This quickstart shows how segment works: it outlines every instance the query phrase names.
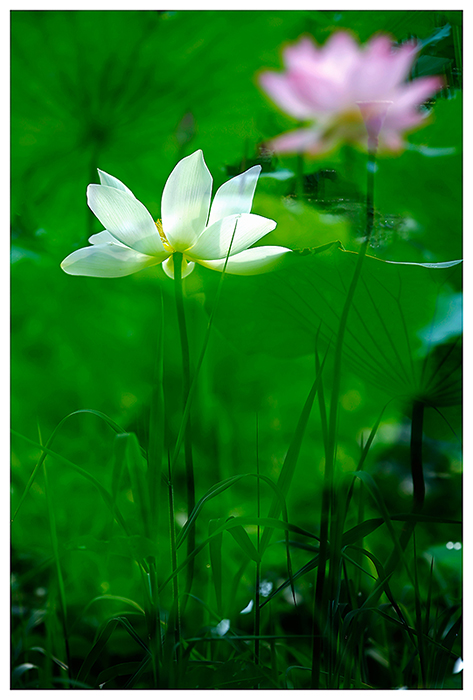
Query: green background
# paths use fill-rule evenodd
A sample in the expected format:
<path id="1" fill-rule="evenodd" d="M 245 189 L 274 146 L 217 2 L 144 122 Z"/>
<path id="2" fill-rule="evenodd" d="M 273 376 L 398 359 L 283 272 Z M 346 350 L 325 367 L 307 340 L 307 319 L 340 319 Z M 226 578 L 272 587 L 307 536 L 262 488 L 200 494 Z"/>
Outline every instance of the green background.
<path id="1" fill-rule="evenodd" d="M 67 277 L 59 263 L 102 227 L 87 208 L 85 192 L 100 168 L 124 181 L 157 219 L 165 180 L 179 159 L 201 148 L 217 189 L 226 179 L 257 162 L 263 166 L 252 211 L 275 219 L 279 227 L 262 241 L 300 250 L 340 240 L 347 250 L 358 250 L 364 224 L 365 155 L 346 147 L 319 161 L 304 161 L 305 191 L 302 203 L 296 196 L 297 157 L 272 157 L 260 146 L 296 123 L 275 109 L 258 87 L 257 74 L 264 68 L 281 69 L 281 46 L 308 32 L 320 43 L 338 28 L 349 28 L 364 42 L 376 31 L 388 31 L 397 42 L 415 36 L 423 43 L 414 76 L 443 73 L 449 86 L 437 96 L 428 126 L 409 136 L 410 147 L 399 157 L 378 159 L 375 231 L 370 254 L 378 259 L 424 263 L 462 258 L 461 12 L 179 11 L 13 11 L 11 17 L 11 207 L 12 231 L 11 306 L 11 426 L 32 441 L 45 440 L 64 416 L 83 407 L 102 411 L 146 445 L 154 365 L 163 294 L 168 435 L 175 439 L 180 422 L 181 366 L 172 285 L 159 266 L 120 280 Z M 262 473 L 276 480 L 313 378 L 313 359 L 303 347 L 289 360 L 276 349 L 287 341 L 283 319 L 265 339 L 263 355 L 246 344 L 255 321 L 240 309 L 251 306 L 252 282 L 233 278 L 222 300 L 220 330 L 212 333 L 193 409 L 197 496 L 225 477 L 256 470 L 256 412 L 259 420 L 259 457 Z M 110 536 L 111 520 L 92 486 L 51 458 L 50 478 L 59 538 L 66 550 L 64 567 L 71 617 L 79 619 L 74 649 L 78 657 L 107 611 L 98 607 L 87 619 L 79 618 L 85 605 L 101 592 L 134 597 L 137 582 L 132 564 L 95 544 L 79 545 L 87 537 L 98 543 Z M 44 484 L 37 479 L 12 526 L 14 587 L 19 625 L 54 592 Z M 455 434 L 433 408 L 426 414 L 427 512 L 449 518 L 460 517 L 460 408 L 457 400 L 445 410 Z M 376 478 L 391 513 L 410 509 L 408 461 L 409 423 L 403 401 L 391 402 L 366 467 Z M 392 393 L 346 367 L 342 388 L 338 454 L 344 472 L 356 469 L 362 435 L 366 437 Z M 58 436 L 54 449 L 109 485 L 112 472 L 113 432 L 94 416 L 71 417 Z M 287 505 L 300 527 L 312 528 L 319 509 L 323 453 L 319 421 L 314 410 Z M 192 360 L 195 365 L 201 347 L 218 274 L 199 270 L 185 281 Z M 419 534 L 419 548 L 436 548 L 452 601 L 459 596 L 458 551 L 445 549 L 445 541 L 461 539 L 457 526 L 433 527 Z M 206 518 L 255 514 L 255 483 L 248 481 L 225 493 L 206 510 Z M 15 435 L 12 440 L 12 508 L 16 508 L 40 452 Z M 437 344 L 442 347 L 458 332 L 461 315 L 461 276 L 458 270 L 445 288 L 443 324 L 439 324 Z M 274 584 L 284 576 L 284 549 L 269 549 L 266 575 Z M 251 576 L 240 586 L 234 608 L 243 609 L 251 596 Z M 186 513 L 181 466 L 175 483 L 177 511 Z M 202 555 L 196 576 L 203 591 L 208 589 L 207 555 Z M 226 567 L 233 574 L 241 551 L 229 540 Z M 412 302 L 424 310 L 434 303 L 435 292 L 423 300 L 421 291 Z M 111 655 L 123 653 L 123 639 L 116 641 Z M 134 513 L 125 487 L 122 501 Z M 29 633 L 43 635 L 40 622 Z M 262 490 L 263 504 L 269 503 L 270 493 Z"/>

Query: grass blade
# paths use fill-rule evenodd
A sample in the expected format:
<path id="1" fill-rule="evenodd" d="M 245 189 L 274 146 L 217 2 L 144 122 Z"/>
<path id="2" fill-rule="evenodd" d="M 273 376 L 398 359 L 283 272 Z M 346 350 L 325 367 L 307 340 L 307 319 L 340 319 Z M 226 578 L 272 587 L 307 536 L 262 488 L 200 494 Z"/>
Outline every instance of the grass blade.
<path id="1" fill-rule="evenodd" d="M 63 576 L 60 561 L 58 541 L 56 523 L 47 474 L 45 466 L 43 462 L 43 472 L 49 522 L 50 526 L 50 534 L 56 571 L 58 585 L 61 614 L 61 621 L 63 630 L 64 640 L 68 671 L 68 675 L 70 678 L 70 671 L 71 667 L 70 658 L 68 621 L 66 595 Z"/>
<path id="2" fill-rule="evenodd" d="M 223 533 L 211 539 L 209 543 L 210 560 L 211 568 L 215 591 L 218 615 L 220 619 L 223 617 L 222 594 L 222 547 Z M 211 519 L 209 522 L 209 536 L 211 536 L 215 531 L 223 523 L 223 519 Z"/>
<path id="3" fill-rule="evenodd" d="M 303 438 L 316 394 L 320 383 L 324 364 L 326 357 L 325 357 L 319 372 L 313 384 L 305 403 L 283 465 L 278 480 L 277 485 L 285 498 L 289 490 L 296 466 Z M 261 556 L 269 543 L 272 533 L 272 529 L 265 528 L 261 539 L 260 548 Z M 269 519 L 278 517 L 280 510 L 279 500 L 274 498 L 268 514 Z"/>
<path id="4" fill-rule="evenodd" d="M 426 663 L 424 643 L 423 630 L 422 611 L 419 588 L 418 573 L 418 568 L 415 532 L 413 536 L 414 554 L 414 576 L 415 608 L 415 615 L 418 645 L 418 651 L 421 671 L 422 683 L 422 687 L 426 689 Z"/>
<path id="5" fill-rule="evenodd" d="M 12 517 L 12 521 L 15 519 L 27 495 L 32 484 L 48 453 L 48 449 L 51 445 L 59 430 L 70 417 L 82 414 L 89 414 L 97 416 L 103 420 L 117 433 L 123 433 L 125 432 L 121 427 L 102 412 L 91 409 L 81 409 L 67 415 L 56 427 L 46 443 L 45 448 L 27 483 L 26 487 L 14 512 Z M 11 430 L 12 434 L 21 437 L 26 438 L 14 430 Z"/>
<path id="6" fill-rule="evenodd" d="M 257 563 L 261 562 L 261 558 L 259 553 L 251 541 L 246 531 L 242 526 L 237 526 L 239 527 L 234 528 L 229 531 L 231 535 L 239 545 L 244 553 L 252 560 Z M 231 516 L 227 522 L 231 520 L 235 516 Z"/>
<path id="7" fill-rule="evenodd" d="M 78 673 L 77 680 L 81 682 L 86 681 L 93 666 L 103 651 L 108 641 L 119 623 L 121 624 L 129 634 L 150 657 L 150 652 L 147 646 L 135 631 L 126 618 L 122 617 L 114 617 L 104 623 L 98 631 L 95 640 L 84 661 Z"/>
<path id="8" fill-rule="evenodd" d="M 21 434 L 16 431 L 12 430 L 12 434 L 16 435 L 28 443 L 39 449 L 44 453 L 53 457 L 79 474 L 91 482 L 98 490 L 108 508 L 109 508 L 119 524 L 121 525 L 127 535 L 129 534 L 128 529 L 122 515 L 116 506 L 110 493 L 90 474 L 88 472 L 61 455 L 42 445 Z"/>
<path id="9" fill-rule="evenodd" d="M 147 452 L 149 497 L 151 513 L 151 522 L 152 532 L 158 532 L 159 516 L 159 507 L 162 463 L 164 451 L 165 421 L 164 386 L 164 307 L 162 291 L 160 289 L 160 317 L 155 368 L 150 410 L 148 448 Z"/>
<path id="10" fill-rule="evenodd" d="M 281 521 L 274 518 L 259 518 L 247 516 L 248 517 L 236 517 L 226 522 L 215 531 L 212 535 L 208 537 L 196 547 L 193 551 L 160 586 L 159 591 L 160 593 L 168 583 L 188 564 L 188 560 L 197 556 L 207 545 L 211 538 L 218 536 L 222 532 L 247 525 L 257 525 L 259 524 L 272 529 L 281 529 L 287 531 L 296 533 L 312 539 L 318 540 L 317 536 L 299 527 L 286 522 Z"/>
<path id="11" fill-rule="evenodd" d="M 275 493 L 275 499 L 279 500 L 280 508 L 283 512 L 284 518 L 287 522 L 287 510 L 284 496 L 278 485 L 273 482 L 270 478 L 264 475 L 252 473 L 248 473 L 229 478 L 213 486 L 209 490 L 199 501 L 190 515 L 179 535 L 177 539 L 177 547 L 180 547 L 184 540 L 187 536 L 189 529 L 194 523 L 206 502 L 207 502 L 238 482 L 242 479 L 249 477 L 253 477 L 263 481 L 269 485 Z"/>
<path id="12" fill-rule="evenodd" d="M 137 436 L 133 433 L 128 433 L 118 436 L 118 439 L 123 439 L 126 444 L 126 460 L 132 488 L 133 498 L 137 508 L 138 514 L 137 521 L 142 523 L 145 537 L 151 538 L 152 524 L 152 518 L 147 470 L 145 461 L 141 454 Z"/>

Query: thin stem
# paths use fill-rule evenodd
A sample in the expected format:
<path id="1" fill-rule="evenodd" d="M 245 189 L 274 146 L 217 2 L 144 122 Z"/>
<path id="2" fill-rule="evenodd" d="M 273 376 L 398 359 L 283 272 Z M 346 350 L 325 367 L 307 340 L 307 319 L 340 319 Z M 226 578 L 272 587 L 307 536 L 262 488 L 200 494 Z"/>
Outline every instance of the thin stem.
<path id="1" fill-rule="evenodd" d="M 69 643 L 68 623 L 67 614 L 67 607 L 64 582 L 60 562 L 56 523 L 50 492 L 45 463 L 43 463 L 43 472 L 48 513 L 49 519 L 51 540 L 56 569 L 57 578 L 61 611 L 61 619 L 63 630 L 65 648 L 68 670 L 69 680 L 72 676 L 71 661 Z"/>
<path id="2" fill-rule="evenodd" d="M 171 462 L 172 469 L 174 469 L 184 437 L 190 412 L 190 408 L 197 384 L 197 380 L 204 358 L 208 344 L 212 327 L 213 321 L 219 302 L 227 265 L 234 239 L 238 222 L 236 221 L 230 244 L 225 261 L 224 267 L 220 277 L 214 302 L 207 326 L 206 332 L 202 348 L 196 367 L 181 421 L 178 435 Z"/>
<path id="3" fill-rule="evenodd" d="M 191 385 L 190 372 L 190 359 L 188 339 L 183 300 L 182 267 L 183 257 L 182 253 L 173 253 L 174 269 L 174 284 L 177 315 L 182 353 L 183 377 L 183 406 L 185 410 Z M 187 495 L 187 511 L 189 517 L 195 506 L 195 484 L 192 451 L 192 429 L 190 416 L 188 416 L 185 429 L 184 442 Z M 190 559 L 187 569 L 186 594 L 191 591 L 194 569 L 194 559 Z M 195 530 L 193 526 L 188 533 L 187 552 L 188 557 L 192 553 L 195 547 Z"/>
<path id="4" fill-rule="evenodd" d="M 412 514 L 418 514 L 422 511 L 425 495 L 425 486 L 423 474 L 422 447 L 424 404 L 419 401 L 414 401 L 412 410 L 411 427 L 410 454 L 410 461 L 413 484 L 413 495 Z M 401 551 L 404 552 L 415 528 L 415 522 L 406 522 L 404 526 L 399 540 Z M 386 574 L 391 573 L 396 568 L 399 557 L 396 549 L 392 554 L 385 568 Z"/>
<path id="5" fill-rule="evenodd" d="M 411 513 L 418 514 L 422 511 L 425 493 L 425 488 L 423 474 L 422 449 L 423 418 L 424 412 L 424 404 L 418 400 L 413 403 L 411 426 L 410 459 L 413 484 L 413 503 Z M 411 522 L 405 522 L 399 538 L 399 547 L 395 547 L 384 567 L 386 576 L 392 574 L 401 560 L 411 537 L 415 529 L 415 521 Z M 382 588 L 378 593 L 372 597 L 372 605 L 375 605 L 382 593 Z"/>
<path id="6" fill-rule="evenodd" d="M 312 625 L 313 644 L 312 647 L 312 683 L 318 683 L 322 650 L 322 630 L 320 624 L 320 615 L 317 614 L 319 603 L 322 599 L 325 574 L 325 564 L 327 559 L 328 531 L 330 507 L 330 485 L 327 472 L 325 469 L 322 499 L 320 533 L 319 564 L 315 578 L 314 597 L 314 611 Z M 323 383 L 321 377 L 318 395 L 319 406 L 324 444 L 325 456 L 327 460 L 328 446 L 328 431 L 325 400 L 323 389 Z M 317 376 L 320 372 L 320 364 L 316 347 L 315 354 Z M 323 563 L 324 571 L 321 572 L 322 561 Z"/>
<path id="7" fill-rule="evenodd" d="M 176 537 L 175 534 L 174 507 L 174 498 L 172 482 L 172 478 L 170 461 L 168 458 L 168 472 L 169 476 L 168 483 L 168 493 L 169 507 L 170 529 L 171 553 L 171 562 L 172 572 L 175 573 L 178 567 L 177 562 Z M 180 648 L 180 612 L 179 597 L 178 576 L 173 576 L 173 606 L 169 622 L 169 627 L 172 620 L 174 623 L 174 634 L 175 646 L 177 658 L 179 658 Z"/>
<path id="8" fill-rule="evenodd" d="M 334 473 L 336 449 L 336 441 L 343 347 L 344 339 L 349 313 L 360 276 L 364 259 L 368 248 L 373 229 L 374 217 L 374 191 L 375 151 L 371 149 L 368 154 L 367 173 L 366 217 L 366 235 L 359 252 L 355 269 L 345 300 L 340 319 L 335 348 L 332 392 L 329 412 L 328 429 L 321 522 L 321 542 L 315 594 L 315 602 L 320 610 L 320 629 L 322 633 L 325 628 L 327 619 L 328 593 L 325 584 L 325 571 L 327 552 L 327 543 L 328 525 L 331 521 L 335 542 L 337 529 L 336 514 L 336 503 L 334 489 Z M 319 688 L 320 665 L 321 659 L 321 642 L 314 634 L 312 661 L 312 688 Z M 330 555 L 330 581 L 332 590 L 338 564 L 339 556 L 332 545 Z M 314 608 L 314 619 L 318 616 Z"/>
<path id="9" fill-rule="evenodd" d="M 415 609 L 416 617 L 417 637 L 418 651 L 422 682 L 422 688 L 427 688 L 426 677 L 426 662 L 424 642 L 424 637 L 422 615 L 422 609 L 419 588 L 418 565 L 416 543 L 415 531 L 413 536 L 414 558 L 414 569 L 415 591 Z"/>
<path id="10" fill-rule="evenodd" d="M 163 297 L 161 291 L 160 304 L 160 315 L 156 357 L 149 420 L 149 435 L 147 455 L 148 469 L 148 479 L 150 498 L 150 505 L 152 521 L 152 536 L 157 537 L 159 522 L 161 474 L 164 445 L 165 424 L 164 409 L 164 389 L 163 385 L 164 371 L 164 310 Z"/>
<path id="11" fill-rule="evenodd" d="M 259 665 L 260 647 L 260 578 L 260 562 L 256 561 L 255 603 L 254 628 L 255 642 L 254 649 L 255 659 L 255 663 Z M 256 414 L 256 450 L 257 490 L 257 516 L 259 520 L 261 515 L 260 508 L 260 495 L 259 462 L 259 429 L 258 414 Z M 260 552 L 260 526 L 258 523 L 257 528 L 257 547 L 258 555 Z"/>
<path id="12" fill-rule="evenodd" d="M 411 428 L 410 457 L 411 469 L 413 484 L 413 502 L 412 513 L 419 513 L 422 509 L 425 496 L 425 487 L 423 473 L 422 442 L 423 428 L 424 405 L 421 401 L 414 401 L 412 412 Z"/>
<path id="13" fill-rule="evenodd" d="M 155 689 L 160 687 L 160 665 L 162 661 L 161 634 L 161 627 L 158 586 L 156 561 L 150 562 L 149 581 L 150 579 L 150 607 L 148 616 L 149 639 L 150 647 L 152 654 L 152 668 Z"/>
<path id="14" fill-rule="evenodd" d="M 364 494 L 363 483 L 360 479 L 358 490 L 358 496 L 359 500 L 358 507 L 358 524 L 361 525 L 364 521 L 365 517 L 364 512 Z M 361 568 L 355 572 L 355 592 L 358 593 L 361 591 Z M 362 562 L 362 552 L 360 551 L 355 559 L 361 566 Z M 363 538 L 361 538 L 358 545 L 361 549 L 363 546 Z M 359 469 L 362 470 L 363 468 L 363 460 L 361 459 Z M 362 456 L 364 451 L 363 448 L 363 440 L 362 438 L 361 446 Z"/>
<path id="15" fill-rule="evenodd" d="M 161 291 L 160 302 L 160 314 L 156 358 L 154 373 L 149 422 L 149 435 L 147 455 L 148 470 L 147 474 L 150 499 L 151 523 L 151 535 L 153 539 L 157 538 L 159 527 L 161 473 L 164 444 L 165 423 L 164 408 L 164 387 L 163 383 L 164 369 L 164 312 L 163 297 Z M 156 689 L 160 684 L 160 665 L 162 661 L 161 630 L 160 609 L 158 587 L 157 572 L 159 568 L 159 561 L 156 556 L 150 564 L 150 582 L 151 583 L 149 625 L 150 647 L 152 651 L 153 675 Z"/>

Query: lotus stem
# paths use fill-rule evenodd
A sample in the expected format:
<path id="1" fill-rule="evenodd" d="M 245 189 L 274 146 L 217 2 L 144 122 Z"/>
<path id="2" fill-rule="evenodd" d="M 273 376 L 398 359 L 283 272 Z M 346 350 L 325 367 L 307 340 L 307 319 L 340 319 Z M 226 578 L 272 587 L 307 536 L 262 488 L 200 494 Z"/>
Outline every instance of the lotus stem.
<path id="1" fill-rule="evenodd" d="M 183 299 L 182 268 L 183 253 L 173 253 L 174 269 L 174 285 L 177 315 L 182 354 L 183 376 L 183 411 L 185 409 L 191 387 L 189 346 Z M 184 444 L 187 494 L 187 512 L 189 517 L 195 506 L 195 485 L 192 450 L 192 433 L 190 414 L 185 425 Z M 190 558 L 187 570 L 186 593 L 190 592 L 192 584 L 194 568 L 194 560 Z M 187 556 L 191 554 L 195 547 L 195 528 L 191 527 L 188 535 L 187 546 Z"/>
<path id="2" fill-rule="evenodd" d="M 334 473 L 336 449 L 336 439 L 344 336 L 350 310 L 372 233 L 374 222 L 374 175 L 376 167 L 376 150 L 370 149 L 368 153 L 367 170 L 366 217 L 366 235 L 359 252 L 355 269 L 345 300 L 340 319 L 335 348 L 332 392 L 329 413 L 327 447 L 326 454 L 320 535 L 321 542 L 315 589 L 311 688 L 319 688 L 319 681 L 323 634 L 327 623 L 328 593 L 325 584 L 325 570 L 327 558 L 329 522 L 333 534 L 330 547 L 330 580 L 334 580 L 338 559 L 335 544 L 338 523 L 335 517 Z M 318 619 L 320 620 L 319 627 L 320 636 L 316 635 Z M 321 611 L 317 615 L 317 607 Z"/>
<path id="3" fill-rule="evenodd" d="M 168 633 L 173 633 L 175 642 L 176 657 L 179 661 L 180 653 L 180 613 L 178 576 L 173 576 L 173 605 L 172 612 L 169 619 L 168 626 Z M 170 528 L 171 550 L 171 564 L 173 573 L 175 573 L 178 567 L 177 559 L 176 542 L 174 514 L 174 497 L 170 461 L 168 457 L 168 496 L 169 508 Z"/>
<path id="4" fill-rule="evenodd" d="M 260 613 L 260 572 L 261 566 L 259 561 L 256 561 L 255 597 L 254 630 L 255 641 L 254 648 L 255 665 L 259 665 L 260 661 Z M 260 491 L 260 486 L 259 449 L 259 425 L 258 414 L 256 414 L 256 448 L 257 494 L 257 515 L 258 521 L 261 516 Z M 257 549 L 259 555 L 260 553 L 260 526 L 258 522 L 257 529 Z"/>
<path id="5" fill-rule="evenodd" d="M 425 486 L 423 472 L 422 445 L 424 406 L 423 402 L 419 401 L 414 401 L 412 412 L 411 426 L 410 459 L 411 469 L 413 484 L 413 502 L 412 513 L 419 513 L 422 509 L 425 496 Z"/>

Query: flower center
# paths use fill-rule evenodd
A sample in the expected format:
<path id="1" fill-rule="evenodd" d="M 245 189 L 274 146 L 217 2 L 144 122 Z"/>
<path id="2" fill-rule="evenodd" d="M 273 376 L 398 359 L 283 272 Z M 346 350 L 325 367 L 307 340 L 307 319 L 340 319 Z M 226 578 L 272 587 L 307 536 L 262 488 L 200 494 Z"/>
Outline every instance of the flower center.
<path id="1" fill-rule="evenodd" d="M 157 219 L 155 223 L 156 226 L 160 236 L 162 243 L 166 251 L 167 251 L 171 253 L 175 251 L 168 241 L 163 229 L 162 222 L 160 219 Z"/>

